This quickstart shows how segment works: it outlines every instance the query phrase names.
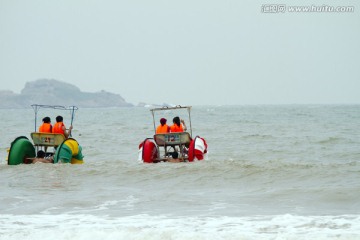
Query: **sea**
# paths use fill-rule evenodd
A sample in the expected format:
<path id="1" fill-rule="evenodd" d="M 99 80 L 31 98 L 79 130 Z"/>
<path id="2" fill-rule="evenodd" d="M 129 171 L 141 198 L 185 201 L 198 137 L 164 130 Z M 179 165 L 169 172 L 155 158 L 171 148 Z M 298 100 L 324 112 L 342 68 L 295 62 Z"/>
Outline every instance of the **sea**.
<path id="1" fill-rule="evenodd" d="M 71 112 L 41 108 L 35 117 L 33 108 L 19 109 L 0 109 L 0 240 L 23 239 L 161 239 L 360 239 L 360 105 L 240 105 L 236 106 L 192 106 L 190 118 L 187 111 L 168 110 L 154 113 L 155 126 L 163 116 L 171 123 L 174 115 L 184 119 L 193 136 L 203 137 L 208 143 L 208 153 L 205 160 L 188 163 L 168 163 L 146 164 L 138 159 L 139 145 L 144 139 L 152 137 L 154 133 L 153 115 L 148 107 L 102 108 L 80 108 L 75 113 L 72 136 L 82 146 L 85 163 L 81 165 L 41 163 L 11 166 L 7 165 L 7 152 L 12 141 L 19 136 L 30 137 L 30 133 L 38 127 L 43 117 L 48 116 L 55 122 L 56 115 L 63 115 L 66 127 L 71 124 Z"/>

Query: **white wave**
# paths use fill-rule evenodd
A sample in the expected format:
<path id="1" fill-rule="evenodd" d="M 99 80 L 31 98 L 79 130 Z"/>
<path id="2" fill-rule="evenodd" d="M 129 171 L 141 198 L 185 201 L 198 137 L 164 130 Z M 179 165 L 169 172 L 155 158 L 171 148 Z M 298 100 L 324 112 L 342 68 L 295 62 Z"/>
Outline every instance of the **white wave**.
<path id="1" fill-rule="evenodd" d="M 128 239 L 222 239 L 358 239 L 360 235 L 360 215 L 325 216 L 300 216 L 288 215 L 266 216 L 228 217 L 176 217 L 140 215 L 119 217 L 115 218 L 104 216 L 61 214 L 63 215 L 0 215 L 0 236 L 1 240 L 24 239 Z"/>

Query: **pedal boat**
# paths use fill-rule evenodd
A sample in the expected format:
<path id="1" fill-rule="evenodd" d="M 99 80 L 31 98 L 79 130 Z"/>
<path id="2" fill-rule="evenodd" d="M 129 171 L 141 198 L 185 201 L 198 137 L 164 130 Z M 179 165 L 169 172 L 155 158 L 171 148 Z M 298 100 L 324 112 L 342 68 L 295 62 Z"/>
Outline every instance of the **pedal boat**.
<path id="1" fill-rule="evenodd" d="M 60 162 L 64 162 L 63 159 L 69 159 L 69 153 L 71 156 L 71 160 L 65 160 L 65 162 L 74 163 L 83 163 L 81 151 L 81 147 L 80 147 L 75 139 L 71 138 L 66 139 L 63 134 L 53 133 L 43 133 L 37 132 L 37 114 L 40 108 L 50 108 L 58 110 L 70 110 L 72 115 L 71 120 L 71 126 L 73 121 L 74 116 L 74 112 L 78 109 L 76 106 L 67 107 L 54 105 L 42 105 L 34 104 L 30 106 L 32 106 L 34 110 L 35 114 L 35 131 L 30 133 L 31 138 L 32 142 L 25 136 L 20 136 L 16 138 L 11 144 L 10 148 L 8 151 L 8 156 L 7 161 L 9 166 L 10 165 L 29 164 L 33 162 L 33 159 L 37 157 L 36 154 L 38 151 L 44 149 L 45 151 L 45 158 L 53 158 L 54 163 Z"/>
<path id="2" fill-rule="evenodd" d="M 152 112 L 154 128 L 155 133 L 152 138 L 147 138 L 139 144 L 139 154 L 138 158 L 145 163 L 154 163 L 171 161 L 174 152 L 177 152 L 179 162 L 192 162 L 196 160 L 203 160 L 206 155 L 207 151 L 207 144 L 204 138 L 197 136 L 194 138 L 192 138 L 192 129 L 190 112 L 191 110 L 191 106 L 178 106 L 174 107 L 170 107 L 154 108 L 149 110 Z M 186 109 L 188 113 L 189 127 L 189 132 L 180 132 L 168 133 L 156 134 L 155 114 L 161 111 L 170 111 L 175 112 L 182 109 Z"/>

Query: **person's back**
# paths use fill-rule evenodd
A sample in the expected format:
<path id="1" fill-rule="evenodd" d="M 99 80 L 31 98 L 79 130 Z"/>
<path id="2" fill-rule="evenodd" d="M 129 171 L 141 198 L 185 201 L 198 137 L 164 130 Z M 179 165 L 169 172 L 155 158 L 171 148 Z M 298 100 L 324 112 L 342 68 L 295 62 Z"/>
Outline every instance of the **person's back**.
<path id="1" fill-rule="evenodd" d="M 182 126 L 183 124 L 184 126 L 186 131 L 186 128 L 184 120 L 180 120 L 180 118 L 178 117 L 174 117 L 173 122 L 174 123 L 170 128 L 170 132 L 184 132 L 184 130 Z"/>
<path id="2" fill-rule="evenodd" d="M 57 122 L 54 124 L 53 129 L 53 133 L 57 133 L 64 134 L 64 132 L 65 132 L 63 128 L 65 127 L 64 123 L 62 122 L 62 118 L 59 122 L 58 120 L 58 116 L 57 118 Z"/>
<path id="3" fill-rule="evenodd" d="M 179 126 L 175 124 L 170 127 L 170 132 L 174 133 L 177 132 L 183 132 L 184 131 L 181 125 Z"/>
<path id="4" fill-rule="evenodd" d="M 160 124 L 157 128 L 156 130 L 156 134 L 168 133 L 170 130 L 170 128 L 166 123 L 167 120 L 165 118 L 161 118 L 160 120 Z"/>
<path id="5" fill-rule="evenodd" d="M 170 127 L 166 124 L 162 125 L 160 125 L 157 127 L 156 134 L 167 133 L 169 132 Z"/>
<path id="6" fill-rule="evenodd" d="M 72 127 L 71 125 L 68 132 L 67 133 L 66 128 L 63 122 L 63 117 L 61 116 L 57 116 L 56 119 L 57 122 L 54 125 L 52 129 L 52 132 L 55 133 L 62 134 L 67 138 L 70 134 Z"/>
<path id="7" fill-rule="evenodd" d="M 44 117 L 42 121 L 43 121 L 43 123 L 39 128 L 39 132 L 46 133 L 52 133 L 52 129 L 51 120 L 49 117 Z"/>
<path id="8" fill-rule="evenodd" d="M 179 159 L 178 157 L 178 155 L 179 157 L 178 152 L 172 152 L 172 158 L 170 158 L 166 161 L 168 162 L 175 163 L 184 162 L 184 161 L 183 159 Z"/>

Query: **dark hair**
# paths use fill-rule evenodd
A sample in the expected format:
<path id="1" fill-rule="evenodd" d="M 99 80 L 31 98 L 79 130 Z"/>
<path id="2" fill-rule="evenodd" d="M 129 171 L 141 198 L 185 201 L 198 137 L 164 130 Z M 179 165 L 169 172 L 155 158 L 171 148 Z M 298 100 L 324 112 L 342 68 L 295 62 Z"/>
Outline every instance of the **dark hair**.
<path id="1" fill-rule="evenodd" d="M 45 158 L 45 152 L 43 150 L 39 150 L 37 153 L 37 157 L 40 158 Z"/>
<path id="2" fill-rule="evenodd" d="M 178 157 L 178 152 L 173 152 L 172 154 L 172 158 L 177 159 Z"/>
<path id="3" fill-rule="evenodd" d="M 45 123 L 50 123 L 51 121 L 50 117 L 45 117 L 41 120 Z"/>
<path id="4" fill-rule="evenodd" d="M 180 126 L 180 118 L 177 116 L 173 118 L 173 123 L 174 123 L 179 126 Z"/>
<path id="5" fill-rule="evenodd" d="M 166 124 L 167 120 L 165 118 L 161 118 L 160 121 L 161 125 L 162 125 Z"/>
<path id="6" fill-rule="evenodd" d="M 57 116 L 56 119 L 57 122 L 62 122 L 63 121 L 63 117 L 61 116 Z"/>

